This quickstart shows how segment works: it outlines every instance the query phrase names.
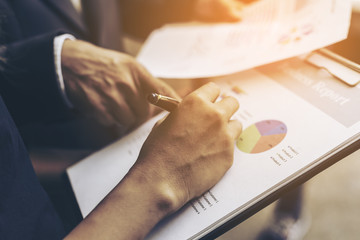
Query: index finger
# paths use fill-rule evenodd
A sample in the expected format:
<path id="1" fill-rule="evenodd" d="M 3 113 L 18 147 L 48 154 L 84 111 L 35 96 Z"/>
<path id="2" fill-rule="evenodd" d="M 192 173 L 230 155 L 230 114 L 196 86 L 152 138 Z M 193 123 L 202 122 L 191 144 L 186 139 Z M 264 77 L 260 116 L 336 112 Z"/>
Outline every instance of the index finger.
<path id="1" fill-rule="evenodd" d="M 220 90 L 219 86 L 212 82 L 210 82 L 202 86 L 193 92 L 193 94 L 195 94 L 202 98 L 202 99 L 207 100 L 213 102 L 217 99 L 220 94 Z"/>

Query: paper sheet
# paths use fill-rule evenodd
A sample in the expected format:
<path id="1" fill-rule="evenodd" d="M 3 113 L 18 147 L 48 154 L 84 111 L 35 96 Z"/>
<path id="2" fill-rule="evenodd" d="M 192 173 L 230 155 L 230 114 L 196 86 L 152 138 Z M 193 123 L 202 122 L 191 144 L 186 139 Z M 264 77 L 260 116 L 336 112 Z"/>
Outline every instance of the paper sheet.
<path id="1" fill-rule="evenodd" d="M 357 111 L 360 100 L 360 88 L 348 86 L 327 73 L 301 61 L 298 58 L 216 79 L 222 90 L 224 95 L 231 95 L 240 102 L 240 108 L 233 116 L 243 123 L 243 133 L 235 145 L 233 165 L 218 184 L 199 198 L 192 201 L 180 211 L 163 221 L 147 236 L 147 240 L 190 239 L 198 239 L 262 199 L 275 190 L 290 182 L 297 176 L 312 168 L 353 140 L 360 138 L 360 111 Z M 67 172 L 82 214 L 86 216 L 122 178 L 134 163 L 142 145 L 156 121 L 163 116 L 151 120 L 129 135 L 69 168 Z"/>
<path id="2" fill-rule="evenodd" d="M 240 23 L 207 25 L 201 24 L 179 25 L 168 25 L 153 32 L 145 43 L 137 58 L 155 76 L 165 78 L 193 78 L 210 77 L 228 74 L 302 54 L 331 44 L 346 38 L 350 24 L 351 12 L 351 3 L 347 0 L 264 0 L 258 1 L 246 8 L 243 13 L 243 19 Z"/>

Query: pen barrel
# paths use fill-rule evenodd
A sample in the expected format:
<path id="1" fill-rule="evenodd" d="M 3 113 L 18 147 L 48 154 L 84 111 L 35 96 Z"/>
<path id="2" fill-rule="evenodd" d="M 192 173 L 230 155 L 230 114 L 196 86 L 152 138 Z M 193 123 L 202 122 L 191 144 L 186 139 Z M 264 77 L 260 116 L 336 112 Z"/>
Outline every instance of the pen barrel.
<path id="1" fill-rule="evenodd" d="M 165 110 L 170 112 L 176 109 L 179 103 L 177 100 L 166 98 L 160 98 L 155 105 Z"/>
<path id="2" fill-rule="evenodd" d="M 178 105 L 180 102 L 179 100 L 169 97 L 154 93 L 153 93 L 148 96 L 148 101 L 152 104 L 157 106 L 165 110 L 170 112 L 174 110 Z"/>

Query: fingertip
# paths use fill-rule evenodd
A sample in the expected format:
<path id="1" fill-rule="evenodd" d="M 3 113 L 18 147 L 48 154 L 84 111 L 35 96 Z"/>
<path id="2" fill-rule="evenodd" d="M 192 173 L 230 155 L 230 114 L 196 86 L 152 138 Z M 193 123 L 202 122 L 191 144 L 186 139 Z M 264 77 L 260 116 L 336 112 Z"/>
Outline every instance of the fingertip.
<path id="1" fill-rule="evenodd" d="M 232 135 L 234 140 L 238 140 L 240 138 L 242 131 L 242 123 L 238 120 L 233 120 L 229 121 L 229 129 Z"/>
<path id="2" fill-rule="evenodd" d="M 204 85 L 214 86 L 212 87 L 218 87 L 216 88 L 220 87 L 214 82 L 209 82 Z"/>
<path id="3" fill-rule="evenodd" d="M 240 105 L 237 99 L 231 96 L 227 96 L 215 103 L 218 107 L 225 117 L 225 118 L 230 119 L 233 115 L 239 108 Z"/>
<path id="4" fill-rule="evenodd" d="M 220 86 L 217 84 L 213 82 L 209 82 L 205 84 L 201 87 L 212 89 L 214 91 L 218 91 L 220 94 Z"/>
<path id="5" fill-rule="evenodd" d="M 237 129 L 238 129 L 237 134 L 235 138 L 235 140 L 238 140 L 240 137 L 242 133 L 243 127 L 241 122 L 240 121 L 236 121 L 238 126 Z"/>
<path id="6" fill-rule="evenodd" d="M 229 100 L 227 101 L 231 101 L 231 103 L 234 107 L 232 108 L 234 108 L 234 112 L 235 112 L 239 109 L 240 105 L 239 101 L 234 97 L 232 96 L 227 96 L 225 97 Z"/>
<path id="7" fill-rule="evenodd" d="M 216 84 L 213 82 L 208 82 L 193 92 L 202 98 L 208 100 L 212 102 L 214 102 L 220 94 L 220 87 Z"/>

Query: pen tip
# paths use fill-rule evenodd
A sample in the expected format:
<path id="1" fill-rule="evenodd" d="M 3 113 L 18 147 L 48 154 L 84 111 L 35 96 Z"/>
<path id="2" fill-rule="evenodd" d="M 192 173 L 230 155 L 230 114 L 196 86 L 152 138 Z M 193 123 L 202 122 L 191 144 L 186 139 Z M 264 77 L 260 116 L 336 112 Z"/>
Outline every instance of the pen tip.
<path id="1" fill-rule="evenodd" d="M 152 94 L 149 94 L 147 98 L 149 102 L 153 104 L 157 102 L 158 100 L 158 94 L 154 93 L 150 93 Z"/>

